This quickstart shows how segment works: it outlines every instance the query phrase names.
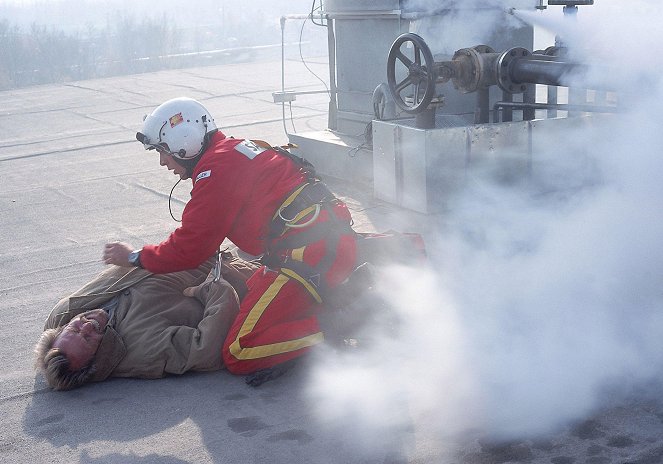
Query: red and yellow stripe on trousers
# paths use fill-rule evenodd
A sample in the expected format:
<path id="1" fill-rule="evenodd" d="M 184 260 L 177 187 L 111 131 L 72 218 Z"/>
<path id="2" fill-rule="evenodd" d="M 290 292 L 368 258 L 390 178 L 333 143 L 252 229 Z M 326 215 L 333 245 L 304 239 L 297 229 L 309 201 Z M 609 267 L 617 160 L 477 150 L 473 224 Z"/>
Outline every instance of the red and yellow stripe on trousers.
<path id="1" fill-rule="evenodd" d="M 225 341 L 222 353 L 225 365 L 231 373 L 244 375 L 282 363 L 302 355 L 315 345 L 324 340 L 316 314 L 324 309 L 314 288 L 306 280 L 286 267 L 288 260 L 300 260 L 314 267 L 325 257 L 332 256 L 331 265 L 322 277 L 329 288 L 335 287 L 348 277 L 356 265 L 356 237 L 348 227 L 348 232 L 341 235 L 334 249 L 330 251 L 326 240 L 320 240 L 295 249 L 284 250 L 282 255 L 288 259 L 281 273 L 262 267 L 247 282 L 248 292 L 240 304 L 240 309 Z M 331 210 L 338 220 L 350 222 L 350 215 L 345 205 L 339 202 Z M 322 210 L 314 224 L 332 223 L 329 210 Z M 283 238 L 306 232 L 306 228 L 300 230 L 292 228 Z"/>

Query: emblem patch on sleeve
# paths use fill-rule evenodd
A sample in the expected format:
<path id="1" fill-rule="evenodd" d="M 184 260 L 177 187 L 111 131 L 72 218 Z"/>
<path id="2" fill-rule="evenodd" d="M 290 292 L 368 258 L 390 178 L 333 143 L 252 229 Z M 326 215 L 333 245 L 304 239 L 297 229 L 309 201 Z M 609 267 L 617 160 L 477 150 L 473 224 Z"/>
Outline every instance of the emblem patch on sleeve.
<path id="1" fill-rule="evenodd" d="M 181 112 L 177 114 L 172 116 L 171 116 L 169 120 L 171 128 L 172 128 L 181 123 L 182 121 L 183 123 L 183 117 Z"/>
<path id="2" fill-rule="evenodd" d="M 211 176 L 211 170 L 207 170 L 198 174 L 194 182 L 194 183 L 201 179 L 207 178 Z"/>

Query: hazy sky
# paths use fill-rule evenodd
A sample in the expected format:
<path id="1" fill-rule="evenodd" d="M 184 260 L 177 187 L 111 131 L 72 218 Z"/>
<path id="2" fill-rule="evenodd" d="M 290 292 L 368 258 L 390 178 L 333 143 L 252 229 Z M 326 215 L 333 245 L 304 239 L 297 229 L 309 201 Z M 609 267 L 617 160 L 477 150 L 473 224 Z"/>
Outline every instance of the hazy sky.
<path id="1" fill-rule="evenodd" d="M 87 23 L 102 20 L 110 13 L 122 12 L 131 15 L 138 14 L 153 18 L 169 17 L 184 22 L 208 22 L 213 15 L 224 15 L 229 19 L 253 18 L 257 21 L 268 21 L 278 28 L 278 20 L 283 14 L 305 14 L 310 11 L 312 2 L 308 0 L 252 0 L 248 2 L 241 0 L 189 0 L 185 2 L 173 0 L 162 0 L 157 3 L 146 0 L 0 0 L 0 16 L 13 22 L 28 24 L 32 22 L 49 25 L 54 24 L 65 27 L 81 26 Z"/>

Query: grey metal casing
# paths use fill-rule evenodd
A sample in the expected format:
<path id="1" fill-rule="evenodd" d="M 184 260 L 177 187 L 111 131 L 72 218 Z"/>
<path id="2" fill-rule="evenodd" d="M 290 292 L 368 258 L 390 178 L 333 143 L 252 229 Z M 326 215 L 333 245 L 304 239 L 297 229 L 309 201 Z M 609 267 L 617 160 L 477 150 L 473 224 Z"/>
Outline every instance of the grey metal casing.
<path id="1" fill-rule="evenodd" d="M 543 182 L 542 170 L 549 168 L 555 152 L 551 151 L 550 142 L 554 134 L 568 134 L 573 130 L 581 132 L 596 122 L 612 115 L 593 115 L 584 117 L 560 118 L 464 126 L 436 129 L 419 129 L 410 125 L 379 121 L 373 121 L 373 156 L 374 194 L 376 198 L 422 213 L 435 213 L 449 209 L 454 197 L 476 176 L 487 177 L 498 183 L 508 184 L 526 179 Z M 582 153 L 572 153 L 575 165 L 590 171 L 592 166 L 583 166 Z M 560 141 L 560 150 L 564 144 Z"/>

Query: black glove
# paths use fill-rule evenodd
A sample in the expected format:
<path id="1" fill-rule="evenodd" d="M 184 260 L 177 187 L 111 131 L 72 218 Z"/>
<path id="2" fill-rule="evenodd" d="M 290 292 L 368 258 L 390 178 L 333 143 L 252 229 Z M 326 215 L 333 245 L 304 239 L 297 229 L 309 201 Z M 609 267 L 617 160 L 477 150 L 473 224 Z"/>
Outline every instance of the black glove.
<path id="1" fill-rule="evenodd" d="M 300 358 L 293 359 L 269 368 L 259 370 L 245 377 L 245 383 L 253 387 L 257 387 L 271 380 L 273 380 L 281 376 L 291 369 Z"/>

